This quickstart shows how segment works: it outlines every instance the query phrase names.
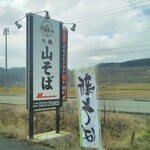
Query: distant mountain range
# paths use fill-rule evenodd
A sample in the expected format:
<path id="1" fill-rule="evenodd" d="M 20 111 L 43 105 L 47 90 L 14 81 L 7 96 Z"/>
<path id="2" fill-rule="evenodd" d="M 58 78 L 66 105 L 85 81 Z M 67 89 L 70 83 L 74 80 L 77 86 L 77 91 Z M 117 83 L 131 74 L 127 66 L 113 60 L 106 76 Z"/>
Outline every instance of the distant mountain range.
<path id="1" fill-rule="evenodd" d="M 9 86 L 20 85 L 25 85 L 25 69 L 24 67 L 20 68 L 14 67 L 16 68 L 11 68 L 7 70 L 7 82 Z M 5 69 L 0 67 L 0 86 L 4 86 L 5 84 Z"/>
<path id="2" fill-rule="evenodd" d="M 119 83 L 123 82 L 128 83 L 150 83 L 150 58 L 146 59 L 144 59 L 128 61 L 119 63 L 102 63 L 98 65 L 97 66 L 99 79 L 99 83 Z M 24 86 L 25 84 L 25 75 L 26 69 L 25 67 L 19 68 L 15 67 L 15 68 L 8 69 L 8 79 L 7 81 L 9 86 Z M 5 69 L 0 67 L 0 86 L 4 86 L 5 84 Z M 73 80 L 72 70 L 68 70 L 68 86 L 72 86 L 74 85 Z"/>
<path id="3" fill-rule="evenodd" d="M 120 63 L 109 63 L 99 64 L 98 66 L 99 82 L 102 83 L 150 83 L 150 58 L 146 59 L 143 59 L 128 61 Z"/>
<path id="4" fill-rule="evenodd" d="M 15 67 L 16 68 L 11 68 L 7 70 L 7 84 L 10 86 L 25 86 L 26 76 L 25 78 L 26 74 L 26 68 L 24 67 L 19 68 Z M 0 68 L 0 86 L 4 86 L 5 84 L 5 69 L 1 67 Z M 72 79 L 73 81 L 72 73 L 69 69 L 68 72 L 68 86 L 73 86 Z"/>

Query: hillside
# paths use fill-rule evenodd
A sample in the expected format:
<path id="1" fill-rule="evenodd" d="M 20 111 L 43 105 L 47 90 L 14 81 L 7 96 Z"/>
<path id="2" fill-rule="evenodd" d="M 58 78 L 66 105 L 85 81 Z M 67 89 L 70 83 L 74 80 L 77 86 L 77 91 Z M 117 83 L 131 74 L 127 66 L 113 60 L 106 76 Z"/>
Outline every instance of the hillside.
<path id="1" fill-rule="evenodd" d="M 7 79 L 8 79 L 7 81 L 9 86 L 19 85 L 20 86 L 24 86 L 25 84 L 25 68 L 23 67 L 19 68 L 15 67 L 16 68 L 12 68 L 8 69 L 7 74 Z M 0 68 L 0 86 L 4 86 L 5 84 L 5 70 L 4 68 Z"/>
<path id="2" fill-rule="evenodd" d="M 129 61 L 121 63 L 111 63 L 99 64 L 98 70 L 99 76 L 99 82 L 102 83 L 137 83 L 149 83 L 150 81 L 150 59 L 140 59 L 142 60 L 137 60 Z"/>
<path id="3" fill-rule="evenodd" d="M 99 82 L 102 83 L 106 82 L 107 83 L 146 83 L 150 82 L 150 66 L 142 67 L 116 67 L 118 66 L 113 67 L 107 66 L 109 67 L 99 67 Z"/>
<path id="4" fill-rule="evenodd" d="M 26 68 L 24 67 L 19 68 L 15 67 L 16 68 L 12 68 L 8 69 L 7 73 L 8 75 L 7 79 L 8 79 L 7 81 L 9 86 L 25 86 L 25 78 Z M 4 86 L 5 84 L 5 69 L 0 67 L 0 86 Z M 68 86 L 73 86 L 73 84 L 71 80 L 72 80 L 72 73 L 69 69 L 68 71 Z"/>
<path id="5" fill-rule="evenodd" d="M 150 83 L 150 59 L 139 59 L 141 60 L 136 60 L 128 61 L 120 63 L 103 63 L 98 65 L 99 83 L 99 84 L 104 83 L 110 84 L 117 83 Z M 24 86 L 25 84 L 25 68 L 10 68 L 12 69 L 8 69 L 8 82 L 9 86 L 14 85 Z M 4 86 L 5 82 L 5 70 L 4 68 L 0 68 L 0 86 Z M 74 85 L 72 71 L 68 70 L 68 86 L 72 86 Z"/>

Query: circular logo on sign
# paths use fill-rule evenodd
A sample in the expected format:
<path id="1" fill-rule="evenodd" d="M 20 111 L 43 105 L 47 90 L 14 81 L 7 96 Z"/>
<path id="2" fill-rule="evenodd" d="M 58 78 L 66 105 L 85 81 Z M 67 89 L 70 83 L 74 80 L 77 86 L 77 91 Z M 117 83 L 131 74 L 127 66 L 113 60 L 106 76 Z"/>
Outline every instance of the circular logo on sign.
<path id="1" fill-rule="evenodd" d="M 54 32 L 53 30 L 53 26 L 52 25 L 49 21 L 46 20 L 42 22 L 40 29 L 43 35 L 47 37 L 51 37 Z"/>

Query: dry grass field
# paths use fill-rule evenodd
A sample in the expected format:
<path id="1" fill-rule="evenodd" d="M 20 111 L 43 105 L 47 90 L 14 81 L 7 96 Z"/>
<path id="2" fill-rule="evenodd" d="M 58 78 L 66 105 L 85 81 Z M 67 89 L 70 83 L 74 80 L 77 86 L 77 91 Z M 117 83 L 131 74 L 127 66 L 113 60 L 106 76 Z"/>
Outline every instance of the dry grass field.
<path id="1" fill-rule="evenodd" d="M 25 87 L 8 87 L 7 90 L 7 94 L 5 88 L 4 87 L 0 87 L 0 95 L 17 95 L 15 96 L 20 95 L 25 95 Z"/>
<path id="2" fill-rule="evenodd" d="M 98 90 L 99 90 L 99 96 L 105 98 L 107 97 L 112 98 L 126 98 L 143 99 L 150 99 L 150 83 L 133 83 L 135 84 L 127 83 L 123 83 L 121 84 L 115 84 L 105 85 L 101 85 Z M 69 89 L 68 87 L 68 96 L 76 96 L 75 92 L 75 88 L 74 87 L 70 87 Z"/>
<path id="3" fill-rule="evenodd" d="M 150 83 L 122 83 L 120 84 L 106 84 L 100 85 L 98 88 L 100 98 L 101 97 L 106 98 L 106 97 L 113 98 L 126 98 L 143 99 L 150 99 Z M 8 90 L 7 95 L 25 95 L 25 90 L 27 90 L 23 87 L 9 87 Z M 76 96 L 75 89 L 74 87 L 68 87 L 68 95 L 69 97 L 74 96 Z M 0 95 L 5 95 L 5 88 L 0 87 Z"/>
<path id="4" fill-rule="evenodd" d="M 103 147 L 107 150 L 150 150 L 150 116 L 145 116 L 125 114 L 121 114 L 113 112 L 106 112 L 105 115 L 101 111 L 100 118 L 101 122 L 102 140 Z M 0 136 L 11 138 L 15 138 L 21 140 L 28 141 L 28 112 L 25 107 L 26 106 L 20 105 L 6 105 L 0 104 Z M 98 89 L 101 97 L 105 97 L 118 98 L 118 97 L 125 98 L 148 99 L 150 99 L 150 84 L 115 84 L 113 85 L 103 85 Z M 80 147 L 79 140 L 78 114 L 77 110 L 71 109 L 74 108 L 67 103 L 65 103 L 61 110 L 61 124 L 60 126 L 62 131 L 71 132 L 73 136 L 71 147 L 72 150 L 81 150 L 82 148 Z M 34 119 L 34 133 L 40 133 L 47 132 L 55 130 L 55 112 L 45 112 L 41 113 L 36 113 Z M 25 88 L 19 88 L 9 88 L 7 95 L 25 95 Z M 68 96 L 76 96 L 75 92 L 75 88 L 68 88 Z M 5 95 L 5 89 L 0 87 L 0 95 Z M 63 145 L 56 147 L 57 150 L 63 150 Z M 70 150 L 70 148 L 65 147 L 64 150 Z M 75 100 L 73 105 L 78 105 Z"/>
<path id="5" fill-rule="evenodd" d="M 147 117 L 135 115 L 123 114 L 115 113 L 109 112 L 111 113 L 107 113 L 104 120 L 104 115 L 101 111 L 100 119 L 101 121 L 102 141 L 103 147 L 107 150 L 122 150 L 124 149 L 129 150 L 133 149 L 140 150 L 150 150 L 150 121 Z M 10 105 L 4 105 L 0 104 L 0 135 L 6 137 L 10 138 L 14 138 L 20 140 L 28 141 L 28 113 L 24 106 Z M 61 108 L 61 126 L 60 124 L 61 131 L 72 132 L 73 136 L 71 147 L 67 148 L 67 147 L 63 148 L 64 144 L 55 148 L 58 150 L 70 150 L 70 148 L 74 150 L 81 150 L 79 142 L 79 137 L 78 118 L 78 114 L 77 110 L 72 110 L 67 103 Z M 47 132 L 55 130 L 55 112 L 44 112 L 42 113 L 36 113 L 34 119 L 34 134 L 40 133 Z M 76 102 L 73 103 L 76 105 Z"/>

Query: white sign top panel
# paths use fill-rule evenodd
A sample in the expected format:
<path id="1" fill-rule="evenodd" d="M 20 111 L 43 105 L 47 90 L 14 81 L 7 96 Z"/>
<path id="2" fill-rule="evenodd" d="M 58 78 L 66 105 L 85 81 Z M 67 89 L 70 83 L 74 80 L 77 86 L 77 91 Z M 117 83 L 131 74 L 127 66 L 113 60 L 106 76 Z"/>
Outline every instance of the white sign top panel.
<path id="1" fill-rule="evenodd" d="M 33 14 L 33 100 L 40 100 L 59 99 L 60 97 L 60 22 L 50 19 L 47 20 L 43 17 Z"/>

